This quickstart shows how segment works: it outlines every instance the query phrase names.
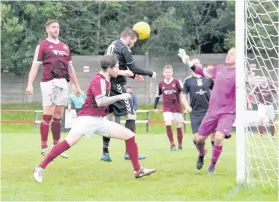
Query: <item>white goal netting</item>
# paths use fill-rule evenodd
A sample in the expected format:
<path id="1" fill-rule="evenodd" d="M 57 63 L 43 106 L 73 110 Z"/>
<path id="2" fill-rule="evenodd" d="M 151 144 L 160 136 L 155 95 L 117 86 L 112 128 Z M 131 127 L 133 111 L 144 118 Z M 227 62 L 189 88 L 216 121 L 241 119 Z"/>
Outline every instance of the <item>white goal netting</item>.
<path id="1" fill-rule="evenodd" d="M 278 40 L 279 34 L 278 30 L 279 24 L 278 16 L 279 12 L 278 5 L 278 1 L 270 0 L 246 0 L 245 3 L 245 34 L 246 46 L 245 50 L 246 80 L 247 103 L 252 102 L 252 110 L 248 112 L 248 116 L 249 122 L 246 129 L 246 178 L 248 183 L 259 183 L 265 187 L 269 186 L 278 187 L 278 159 L 279 155 L 278 140 L 278 135 L 279 131 L 278 124 L 278 68 L 279 49 Z M 251 109 L 251 105 L 247 104 L 247 109 Z"/>

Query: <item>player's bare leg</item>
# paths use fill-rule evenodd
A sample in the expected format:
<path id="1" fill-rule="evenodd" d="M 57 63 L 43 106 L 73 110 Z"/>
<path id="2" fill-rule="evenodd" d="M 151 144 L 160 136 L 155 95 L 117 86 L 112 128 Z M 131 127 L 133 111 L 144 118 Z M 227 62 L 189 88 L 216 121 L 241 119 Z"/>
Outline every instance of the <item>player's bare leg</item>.
<path id="1" fill-rule="evenodd" d="M 67 150 L 79 141 L 83 136 L 83 135 L 76 133 L 72 133 L 70 132 L 66 139 L 58 143 L 52 147 L 52 148 L 45 157 L 43 161 L 36 167 L 33 175 L 34 179 L 38 182 L 41 183 L 43 179 L 43 173 L 48 164 L 52 161 L 58 156 L 62 154 L 63 152 Z"/>
<path id="2" fill-rule="evenodd" d="M 275 131 L 274 120 L 270 120 L 269 122 L 270 132 L 272 138 L 274 138 Z"/>
<path id="3" fill-rule="evenodd" d="M 56 105 L 54 109 L 53 116 L 51 124 L 51 129 L 53 137 L 53 145 L 55 145 L 59 142 L 61 135 L 61 120 L 63 116 L 64 110 L 64 106 L 62 105 Z M 62 152 L 60 156 L 64 158 L 68 158 L 68 155 Z"/>
<path id="4" fill-rule="evenodd" d="M 127 128 L 134 133 L 135 126 L 136 114 L 132 114 L 128 113 L 127 115 L 127 119 L 125 125 L 126 129 Z M 124 159 L 126 160 L 130 160 L 130 159 L 129 155 L 127 151 L 125 151 L 124 155 Z M 138 158 L 140 160 L 146 159 L 147 157 L 143 155 L 139 155 Z"/>
<path id="5" fill-rule="evenodd" d="M 222 153 L 223 147 L 223 142 L 225 138 L 225 134 L 221 132 L 217 131 L 216 130 L 214 141 L 214 145 L 212 155 L 211 162 L 208 169 L 209 174 L 211 174 L 215 172 L 215 166 L 219 158 L 221 153 Z"/>
<path id="6" fill-rule="evenodd" d="M 205 140 L 206 140 L 208 136 L 202 136 L 198 134 L 197 134 L 195 139 L 196 141 L 196 147 L 199 153 L 197 163 L 197 169 L 199 169 L 199 170 L 203 167 L 205 154 L 207 153 L 207 150 L 205 148 Z"/>
<path id="7" fill-rule="evenodd" d="M 211 139 L 211 143 L 212 147 L 214 147 L 215 139 L 215 133 L 213 133 L 210 135 Z"/>
<path id="8" fill-rule="evenodd" d="M 178 149 L 181 150 L 183 149 L 182 143 L 183 139 L 182 124 L 183 123 L 177 122 L 176 123 L 177 135 L 178 145 Z"/>
<path id="9" fill-rule="evenodd" d="M 153 169 L 149 169 L 143 168 L 140 165 L 138 157 L 138 149 L 137 145 L 135 141 L 135 135 L 133 132 L 126 128 L 114 122 L 109 121 L 105 121 L 105 127 L 107 128 L 108 136 L 111 138 L 113 138 L 125 140 L 126 146 L 126 150 L 129 155 L 131 161 L 134 169 L 134 175 L 136 178 L 140 178 L 151 174 L 155 172 L 157 170 Z"/>
<path id="10" fill-rule="evenodd" d="M 101 157 L 101 161 L 107 162 L 111 162 L 112 160 L 112 158 L 110 156 L 109 151 L 108 147 L 109 149 L 110 138 L 108 137 L 103 136 L 103 153 Z M 119 123 L 117 122 L 119 125 L 120 123 L 120 119 L 115 119 L 115 117 L 113 113 L 110 113 L 110 114 L 106 116 L 106 118 L 107 120 L 115 122 L 119 120 Z"/>
<path id="11" fill-rule="evenodd" d="M 193 142 L 196 147 L 196 138 L 198 134 L 199 133 L 195 133 L 193 136 Z"/>
<path id="12" fill-rule="evenodd" d="M 55 108 L 55 105 L 51 105 L 49 106 L 44 106 L 43 109 L 43 113 L 41 122 L 40 126 L 41 144 L 41 153 L 44 157 L 47 153 L 48 149 L 48 143 L 47 145 L 49 129 L 52 118 L 53 113 Z"/>
<path id="13" fill-rule="evenodd" d="M 258 129 L 260 137 L 262 138 L 264 131 L 264 121 L 262 118 L 259 122 L 259 124 Z"/>
<path id="14" fill-rule="evenodd" d="M 176 145 L 175 147 L 174 141 L 172 127 L 172 121 L 170 120 L 165 120 L 165 123 L 167 135 L 170 143 L 170 149 L 171 151 L 175 151 L 176 149 Z"/>

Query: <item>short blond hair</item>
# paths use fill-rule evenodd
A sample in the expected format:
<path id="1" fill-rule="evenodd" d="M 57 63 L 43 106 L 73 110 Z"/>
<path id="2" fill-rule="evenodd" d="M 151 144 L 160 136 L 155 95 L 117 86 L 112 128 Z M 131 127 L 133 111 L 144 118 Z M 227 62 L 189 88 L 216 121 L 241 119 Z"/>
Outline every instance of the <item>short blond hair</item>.
<path id="1" fill-rule="evenodd" d="M 163 71 L 168 70 L 166 69 L 172 70 L 173 70 L 173 69 L 172 65 L 168 64 L 169 65 L 165 65 L 165 68 L 164 66 Z"/>

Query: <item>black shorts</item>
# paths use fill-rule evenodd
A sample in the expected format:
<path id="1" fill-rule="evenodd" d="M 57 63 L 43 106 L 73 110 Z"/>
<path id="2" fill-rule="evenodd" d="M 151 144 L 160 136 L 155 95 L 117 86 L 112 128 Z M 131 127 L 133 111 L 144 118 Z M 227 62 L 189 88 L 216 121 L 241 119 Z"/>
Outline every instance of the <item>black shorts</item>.
<path id="1" fill-rule="evenodd" d="M 199 128 L 204 117 L 206 113 L 195 114 L 191 113 L 190 112 L 190 117 L 192 132 L 194 134 L 198 132 Z"/>
<path id="2" fill-rule="evenodd" d="M 78 114 L 82 109 L 83 108 L 77 108 L 75 109 L 76 111 L 77 116 Z"/>
<path id="3" fill-rule="evenodd" d="M 133 108 L 131 104 L 131 100 L 122 100 L 114 103 L 109 106 L 109 112 L 111 113 L 113 112 L 115 116 L 125 116 L 129 113 L 130 114 L 134 114 Z M 123 93 L 126 93 L 126 89 L 125 89 L 124 85 L 120 84 L 114 84 L 116 83 L 112 84 L 111 85 L 110 97 L 111 96 L 119 95 Z"/>

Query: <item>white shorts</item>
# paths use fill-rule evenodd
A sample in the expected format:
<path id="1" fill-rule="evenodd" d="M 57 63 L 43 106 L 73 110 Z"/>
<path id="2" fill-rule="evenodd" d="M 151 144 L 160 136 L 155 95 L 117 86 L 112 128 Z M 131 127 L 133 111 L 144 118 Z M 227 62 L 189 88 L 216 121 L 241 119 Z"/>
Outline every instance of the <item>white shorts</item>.
<path id="1" fill-rule="evenodd" d="M 261 120 L 266 120 L 264 119 L 273 120 L 275 119 L 275 114 L 273 105 L 269 105 L 259 104 L 258 107 L 258 115 Z"/>
<path id="2" fill-rule="evenodd" d="M 60 79 L 54 79 L 50 81 L 44 82 L 40 82 L 42 97 L 42 104 L 43 106 L 60 105 L 65 105 L 67 104 L 68 94 L 68 85 L 66 79 L 62 78 Z"/>
<path id="3" fill-rule="evenodd" d="M 164 121 L 166 122 L 170 122 L 175 121 L 173 122 L 179 123 L 184 122 L 184 117 L 183 119 L 182 113 L 165 112 L 163 113 Z"/>
<path id="4" fill-rule="evenodd" d="M 72 127 L 69 133 L 69 135 L 73 135 L 80 134 L 78 135 L 92 136 L 93 134 L 97 134 L 108 137 L 108 132 L 105 126 L 105 122 L 108 121 L 103 117 L 84 116 L 78 116 L 74 122 Z"/>

